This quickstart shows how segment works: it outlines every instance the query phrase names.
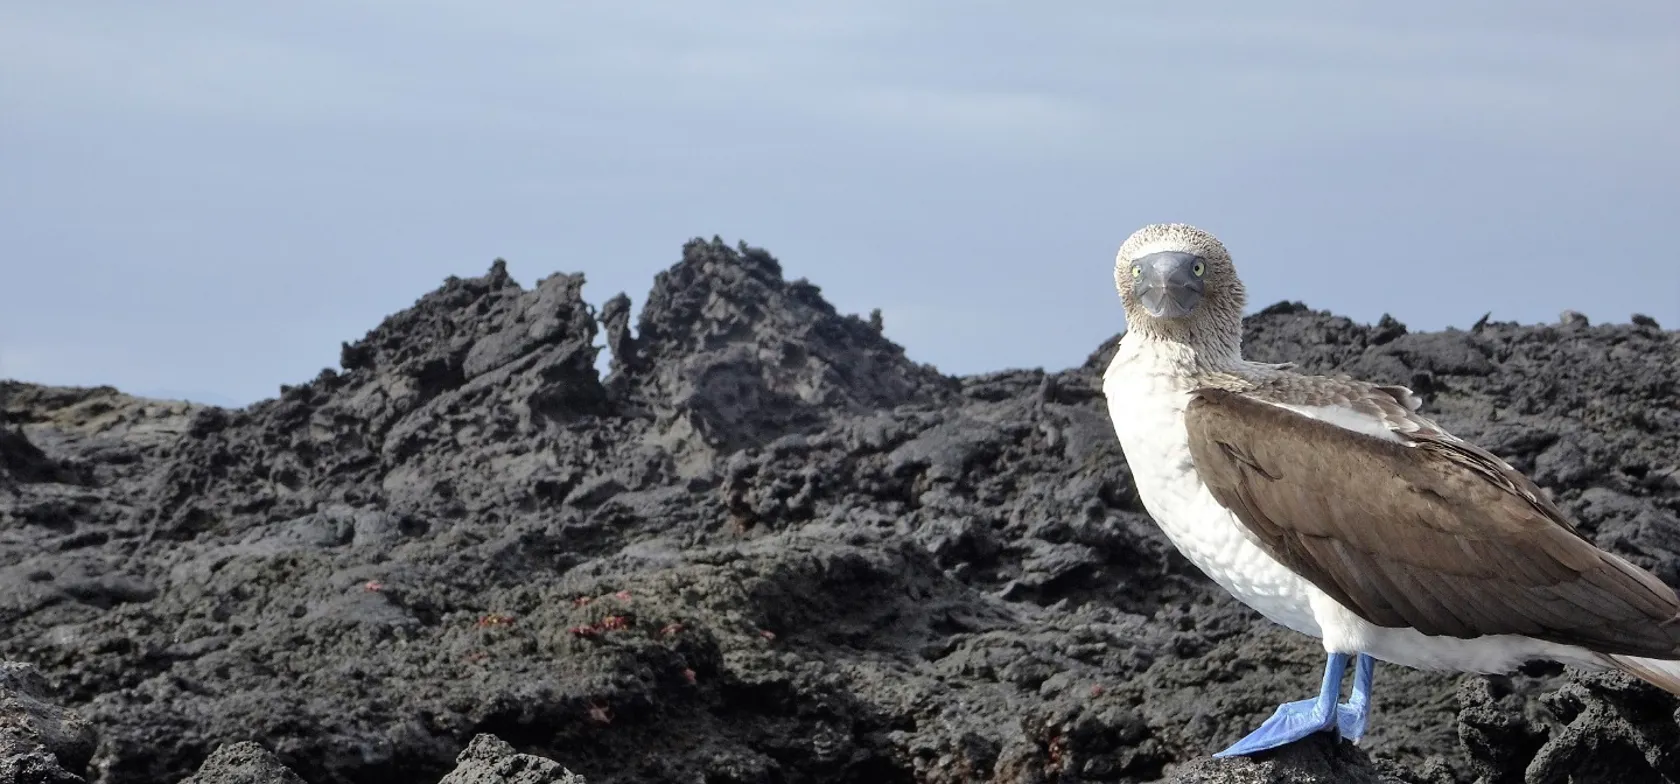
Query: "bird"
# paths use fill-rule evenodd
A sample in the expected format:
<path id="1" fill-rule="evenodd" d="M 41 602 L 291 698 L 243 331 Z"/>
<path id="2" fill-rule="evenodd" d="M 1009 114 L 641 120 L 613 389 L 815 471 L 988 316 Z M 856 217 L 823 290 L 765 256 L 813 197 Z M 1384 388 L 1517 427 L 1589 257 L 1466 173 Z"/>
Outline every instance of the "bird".
<path id="1" fill-rule="evenodd" d="M 1367 728 L 1376 661 L 1423 670 L 1500 675 L 1544 659 L 1592 670 L 1621 670 L 1680 696 L 1680 595 L 1655 575 L 1589 541 L 1540 487 L 1504 460 L 1451 432 L 1420 411 L 1422 400 L 1407 386 L 1301 372 L 1292 364 L 1245 360 L 1241 341 L 1246 292 L 1225 244 L 1208 232 L 1185 223 L 1156 223 L 1137 230 L 1119 247 L 1113 273 L 1127 326 L 1101 381 L 1107 408 L 1142 505 L 1177 550 L 1220 587 L 1273 623 L 1321 640 L 1326 658 L 1319 694 L 1282 704 L 1259 727 L 1213 756 L 1247 756 L 1329 731 L 1357 744 Z M 1338 702 L 1348 669 L 1354 680 L 1346 702 Z"/>

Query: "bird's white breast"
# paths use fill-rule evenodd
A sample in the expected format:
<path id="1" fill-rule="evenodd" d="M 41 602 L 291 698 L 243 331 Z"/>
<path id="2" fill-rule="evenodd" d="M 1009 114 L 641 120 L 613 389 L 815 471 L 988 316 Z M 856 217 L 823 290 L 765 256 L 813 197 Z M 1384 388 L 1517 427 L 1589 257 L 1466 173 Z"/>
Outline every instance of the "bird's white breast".
<path id="1" fill-rule="evenodd" d="M 1122 344 L 1104 379 L 1104 390 L 1113 424 L 1146 510 L 1183 555 L 1229 593 L 1273 621 L 1306 635 L 1322 636 L 1311 605 L 1312 585 L 1265 553 L 1243 528 L 1241 523 L 1212 496 L 1194 470 L 1183 416 L 1191 388 L 1169 358 L 1150 350 L 1149 344 L 1138 341 L 1129 345 L 1130 333 Z"/>

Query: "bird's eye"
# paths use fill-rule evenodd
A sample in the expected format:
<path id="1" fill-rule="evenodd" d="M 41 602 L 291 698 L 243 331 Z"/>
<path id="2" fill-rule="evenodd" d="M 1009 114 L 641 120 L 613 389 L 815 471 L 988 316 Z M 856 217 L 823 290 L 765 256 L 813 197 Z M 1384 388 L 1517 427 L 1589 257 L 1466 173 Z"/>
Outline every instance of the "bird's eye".
<path id="1" fill-rule="evenodd" d="M 1131 266 L 1131 273 L 1133 278 L 1137 278 L 1141 276 L 1142 272 L 1141 267 L 1136 265 Z"/>
<path id="2" fill-rule="evenodd" d="M 1193 274 L 1197 277 L 1202 277 L 1205 272 L 1205 264 L 1201 260 L 1194 263 L 1192 270 Z"/>

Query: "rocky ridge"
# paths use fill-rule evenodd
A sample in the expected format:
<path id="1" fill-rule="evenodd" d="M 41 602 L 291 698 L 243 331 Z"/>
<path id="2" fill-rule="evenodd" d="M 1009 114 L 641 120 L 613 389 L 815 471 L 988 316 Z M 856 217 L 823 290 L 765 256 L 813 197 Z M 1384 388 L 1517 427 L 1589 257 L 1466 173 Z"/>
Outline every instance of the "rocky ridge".
<path id="1" fill-rule="evenodd" d="M 0 781 L 197 782 L 631 781 L 1496 782 L 1680 780 L 1675 699 L 1622 677 L 1540 670 L 1499 679 L 1380 669 L 1372 732 L 1358 749 L 1317 741 L 1260 760 L 1206 760 L 1285 700 L 1317 688 L 1316 645 L 1264 622 L 1214 588 L 1172 550 L 1142 511 L 1105 413 L 1098 379 L 1114 340 L 1066 371 L 1015 370 L 956 379 L 914 362 L 870 320 L 841 314 L 763 250 L 711 240 L 686 244 L 681 261 L 657 278 L 632 331 L 629 298 L 588 305 L 581 275 L 551 275 L 525 290 L 498 263 L 483 277 L 453 279 L 343 349 L 340 366 L 242 411 L 135 398 L 113 390 L 0 385 L 0 654 L 40 674 L 1 683 Z M 1251 357 L 1412 385 L 1441 423 L 1497 452 L 1545 486 L 1595 540 L 1680 584 L 1680 336 L 1645 320 L 1628 325 L 1477 323 L 1472 329 L 1413 334 L 1389 318 L 1369 326 L 1286 302 L 1250 316 L 1245 344 Z M 613 354 L 606 378 L 595 371 L 598 333 Z"/>

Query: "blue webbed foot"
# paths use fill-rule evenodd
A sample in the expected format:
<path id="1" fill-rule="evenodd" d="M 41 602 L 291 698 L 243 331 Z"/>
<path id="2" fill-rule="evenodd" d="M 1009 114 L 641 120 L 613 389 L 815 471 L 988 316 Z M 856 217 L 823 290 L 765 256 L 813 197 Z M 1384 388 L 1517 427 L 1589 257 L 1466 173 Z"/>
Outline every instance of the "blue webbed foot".
<path id="1" fill-rule="evenodd" d="M 1361 654 L 1356 657 L 1354 681 L 1349 701 L 1338 706 L 1337 726 L 1339 734 L 1350 741 L 1358 742 L 1364 734 L 1369 709 L 1371 685 L 1374 672 L 1375 660 L 1369 655 Z"/>
<path id="2" fill-rule="evenodd" d="M 1357 658 L 1353 690 L 1347 703 L 1336 704 L 1349 656 L 1345 654 L 1330 654 L 1318 697 L 1283 704 L 1257 729 L 1230 747 L 1217 753 L 1215 757 L 1245 755 L 1279 747 L 1302 739 L 1320 731 L 1335 731 L 1342 737 L 1357 742 L 1364 734 L 1368 712 L 1371 682 L 1374 669 L 1374 659 L 1361 653 Z"/>
<path id="3" fill-rule="evenodd" d="M 1308 699 L 1283 704 L 1257 729 L 1233 745 L 1213 755 L 1219 757 L 1251 754 L 1285 745 L 1307 737 L 1315 733 L 1337 728 L 1341 719 L 1340 705 L 1334 715 L 1327 704 L 1318 699 Z"/>
<path id="4" fill-rule="evenodd" d="M 1337 706 L 1337 713 L 1336 728 L 1340 736 L 1354 742 L 1360 741 L 1365 731 L 1367 711 L 1357 706 L 1348 703 L 1344 703 Z"/>

